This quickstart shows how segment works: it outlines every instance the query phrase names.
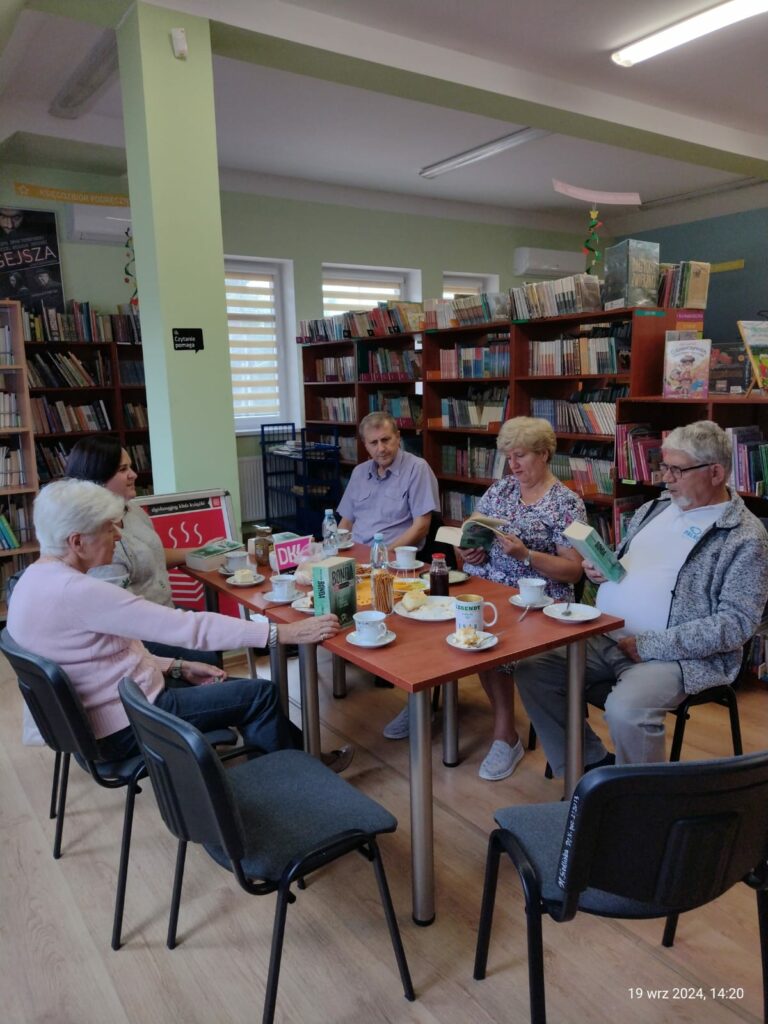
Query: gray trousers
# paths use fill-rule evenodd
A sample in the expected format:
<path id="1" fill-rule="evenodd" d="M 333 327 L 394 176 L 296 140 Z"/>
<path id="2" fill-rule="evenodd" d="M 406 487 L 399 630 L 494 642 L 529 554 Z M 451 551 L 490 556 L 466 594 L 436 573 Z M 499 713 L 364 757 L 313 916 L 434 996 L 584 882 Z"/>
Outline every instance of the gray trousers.
<path id="1" fill-rule="evenodd" d="M 614 640 L 602 635 L 586 640 L 585 696 L 588 700 L 591 688 L 604 690 L 606 682 L 614 685 L 605 702 L 605 714 L 614 746 L 617 764 L 661 762 L 666 760 L 665 738 L 665 719 L 667 711 L 676 708 L 685 698 L 680 663 L 655 661 L 636 663 L 624 655 Z M 567 686 L 566 648 L 559 648 L 518 662 L 515 671 L 515 680 L 521 697 L 555 775 L 559 777 L 564 774 Z M 584 764 L 594 764 L 606 755 L 605 746 L 585 721 L 584 746 Z"/>

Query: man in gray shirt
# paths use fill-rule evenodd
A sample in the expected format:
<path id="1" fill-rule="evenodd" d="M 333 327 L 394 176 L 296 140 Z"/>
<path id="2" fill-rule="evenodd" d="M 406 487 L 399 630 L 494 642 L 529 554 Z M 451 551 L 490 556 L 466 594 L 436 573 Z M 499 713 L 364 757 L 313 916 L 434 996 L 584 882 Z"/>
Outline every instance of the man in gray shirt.
<path id="1" fill-rule="evenodd" d="M 425 460 L 401 449 L 400 434 L 392 415 L 382 412 L 374 412 L 364 417 L 359 426 L 359 433 L 371 459 L 355 467 L 338 508 L 341 528 L 351 529 L 353 541 L 370 545 L 375 533 L 381 532 L 388 547 L 411 545 L 421 547 L 429 530 L 432 512 L 439 510 L 438 480 Z"/>

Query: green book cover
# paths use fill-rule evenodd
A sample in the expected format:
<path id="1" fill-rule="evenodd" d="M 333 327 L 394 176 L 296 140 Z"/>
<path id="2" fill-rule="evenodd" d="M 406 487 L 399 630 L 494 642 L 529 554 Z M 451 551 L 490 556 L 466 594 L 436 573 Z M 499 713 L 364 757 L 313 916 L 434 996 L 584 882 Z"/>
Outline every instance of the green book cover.
<path id="1" fill-rule="evenodd" d="M 626 575 L 626 571 L 595 530 L 591 527 L 581 522 L 575 521 L 566 528 L 563 533 L 583 558 L 591 562 L 607 580 L 618 582 Z"/>
<path id="2" fill-rule="evenodd" d="M 335 613 L 338 617 L 342 628 L 352 625 L 356 609 L 356 561 L 352 558 L 332 557 L 313 564 L 312 569 L 314 608 L 316 615 Z"/>

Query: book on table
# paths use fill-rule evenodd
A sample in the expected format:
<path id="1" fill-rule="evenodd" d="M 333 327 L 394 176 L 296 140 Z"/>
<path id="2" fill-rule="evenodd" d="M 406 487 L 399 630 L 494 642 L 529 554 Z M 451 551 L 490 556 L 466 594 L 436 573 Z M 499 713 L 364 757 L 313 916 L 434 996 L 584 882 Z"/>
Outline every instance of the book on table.
<path id="1" fill-rule="evenodd" d="M 563 535 L 568 538 L 575 549 L 588 561 L 608 580 L 612 582 L 619 582 L 626 574 L 626 570 L 593 527 L 578 521 L 574 521 L 563 531 Z"/>
<path id="2" fill-rule="evenodd" d="M 459 527 L 443 526 L 438 529 L 435 536 L 435 540 L 440 543 L 446 543 L 461 548 L 482 548 L 489 551 L 496 536 L 510 536 L 510 521 L 489 516 L 479 513 L 474 513 Z"/>

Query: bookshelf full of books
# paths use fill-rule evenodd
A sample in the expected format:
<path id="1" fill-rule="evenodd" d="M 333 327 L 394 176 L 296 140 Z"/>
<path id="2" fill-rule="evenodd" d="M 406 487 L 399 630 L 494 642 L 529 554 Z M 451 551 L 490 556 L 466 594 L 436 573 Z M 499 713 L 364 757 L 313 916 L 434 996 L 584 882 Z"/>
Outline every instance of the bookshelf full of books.
<path id="1" fill-rule="evenodd" d="M 139 475 L 138 486 L 141 493 L 150 490 L 152 482 L 146 398 L 139 317 L 136 310 L 128 305 L 115 314 L 98 313 L 89 303 L 70 301 L 66 313 L 46 308 L 35 314 L 22 311 L 22 325 L 28 371 L 32 427 L 34 431 L 36 464 L 40 481 L 44 483 L 63 475 L 69 452 L 78 439 L 90 433 L 103 432 L 116 434 L 130 455 Z"/>
<path id="2" fill-rule="evenodd" d="M 7 604 L 7 583 L 10 576 L 36 558 L 38 549 L 32 527 L 32 502 L 38 487 L 34 450 L 32 409 L 29 396 L 21 305 L 17 302 L 0 299 L 0 619 L 5 620 Z"/>
<path id="3" fill-rule="evenodd" d="M 310 333 L 300 339 L 304 382 L 305 420 L 308 438 L 320 442 L 331 435 L 329 428 L 337 429 L 342 467 L 348 468 L 367 456 L 357 436 L 359 421 L 370 412 L 387 411 L 394 417 L 409 448 L 419 439 L 422 422 L 421 395 L 417 393 L 422 375 L 422 354 L 418 336 L 412 333 L 377 335 L 349 338 L 334 338 L 344 323 L 346 330 L 361 329 L 363 314 L 355 314 L 358 320 L 351 320 L 349 313 L 346 320 L 336 317 L 328 321 L 313 321 Z M 323 337 L 323 331 L 332 337 Z"/>

